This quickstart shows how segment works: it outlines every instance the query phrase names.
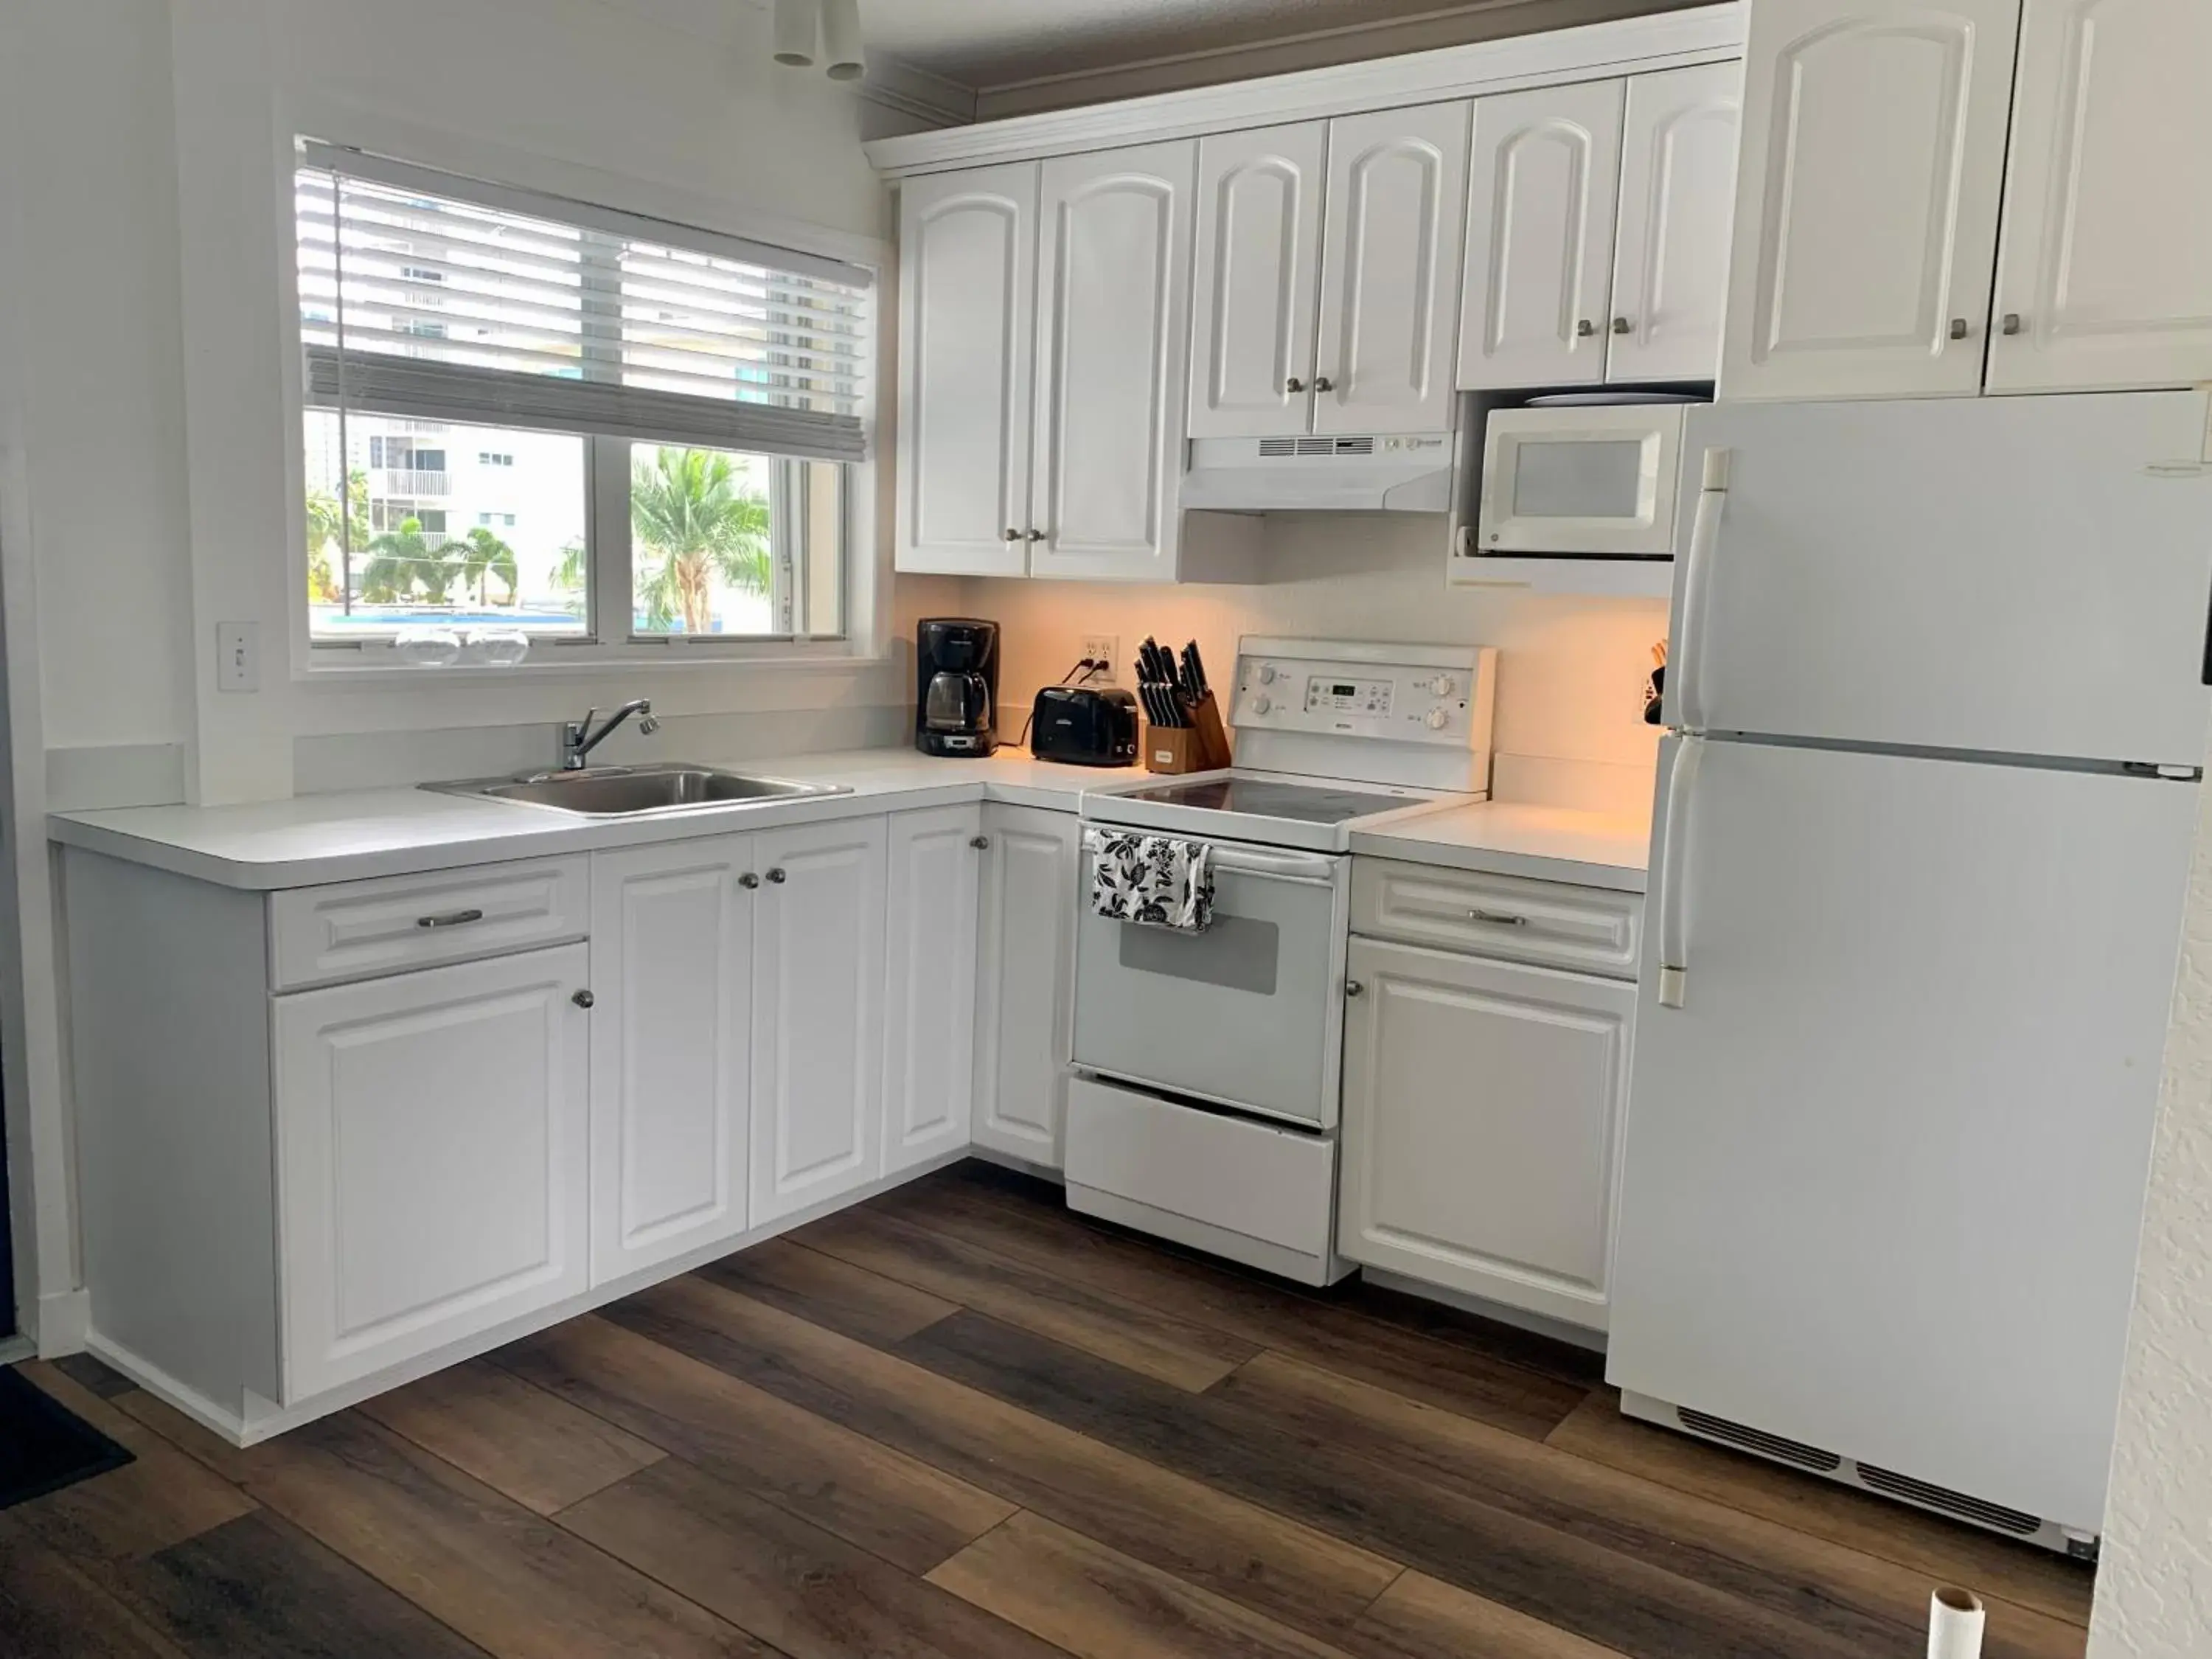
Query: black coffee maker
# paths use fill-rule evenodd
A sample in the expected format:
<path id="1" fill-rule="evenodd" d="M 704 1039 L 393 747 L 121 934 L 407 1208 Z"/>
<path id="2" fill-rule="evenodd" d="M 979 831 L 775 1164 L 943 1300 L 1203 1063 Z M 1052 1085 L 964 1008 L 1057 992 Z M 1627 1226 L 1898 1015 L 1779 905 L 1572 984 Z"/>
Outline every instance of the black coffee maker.
<path id="1" fill-rule="evenodd" d="M 978 757 L 994 753 L 997 746 L 998 624 L 975 619 L 937 618 L 921 621 L 917 634 L 916 747 L 926 754 Z"/>

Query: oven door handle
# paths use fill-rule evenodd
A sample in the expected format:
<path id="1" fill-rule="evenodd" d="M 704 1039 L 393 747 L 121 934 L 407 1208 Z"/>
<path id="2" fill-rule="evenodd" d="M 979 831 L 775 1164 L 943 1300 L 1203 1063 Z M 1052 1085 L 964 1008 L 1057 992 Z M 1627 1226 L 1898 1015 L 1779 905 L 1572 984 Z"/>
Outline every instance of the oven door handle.
<path id="1" fill-rule="evenodd" d="M 1323 855 L 1288 852 L 1265 851 L 1216 842 L 1207 842 L 1212 849 L 1210 866 L 1215 873 L 1231 873 L 1333 885 L 1336 872 L 1336 860 Z M 1085 832 L 1084 842 L 1086 851 L 1095 853 L 1103 850 L 1105 833 L 1093 829 Z M 1177 837 L 1170 836 L 1166 838 L 1204 841 L 1203 837 Z"/>

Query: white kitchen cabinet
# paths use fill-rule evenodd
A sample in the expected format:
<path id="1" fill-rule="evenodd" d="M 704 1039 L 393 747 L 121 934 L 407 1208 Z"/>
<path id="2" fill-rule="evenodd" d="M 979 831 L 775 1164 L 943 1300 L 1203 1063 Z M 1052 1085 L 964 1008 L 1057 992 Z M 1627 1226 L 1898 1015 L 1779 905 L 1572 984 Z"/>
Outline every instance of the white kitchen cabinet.
<path id="1" fill-rule="evenodd" d="M 1625 84 L 1616 78 L 1509 94 L 1476 100 L 1469 177 L 1466 267 L 1459 334 L 1458 385 L 1470 388 L 1601 384 L 1607 377 L 1607 332 L 1621 162 Z"/>
<path id="2" fill-rule="evenodd" d="M 751 837 L 751 861 L 763 884 L 754 893 L 751 1040 L 750 1223 L 757 1226 L 869 1183 L 879 1175 L 887 827 L 882 817 L 864 817 L 763 831 Z"/>
<path id="3" fill-rule="evenodd" d="M 1036 399 L 1032 418 L 1031 502 L 1025 525 L 1031 575 L 1097 580 L 1171 580 L 1176 574 L 1189 344 L 1192 212 L 1197 144 L 1189 140 L 1049 160 L 1042 167 L 1036 270 Z"/>
<path id="4" fill-rule="evenodd" d="M 1450 430 L 1455 413 L 1454 365 L 1459 314 L 1459 282 L 1466 213 L 1470 106 L 1458 101 L 1336 118 L 1329 123 L 1313 422 L 1316 434 L 1432 433 Z"/>
<path id="5" fill-rule="evenodd" d="M 1982 383 L 2021 0 L 1759 0 L 1751 9 L 1745 70 L 1745 99 L 1720 396 L 1736 399 L 1977 394 Z"/>
<path id="6" fill-rule="evenodd" d="M 2205 174 L 2212 153 L 2212 6 L 2201 0 L 2027 0 L 2021 40 L 1988 383 L 1997 392 L 2189 385 L 2212 379 L 2212 212 L 2206 204 Z"/>
<path id="7" fill-rule="evenodd" d="M 1347 1258 L 1454 1291 L 1598 1329 L 1606 1324 L 1619 1146 L 1629 1073 L 1636 994 L 1633 984 L 1354 937 L 1350 945 L 1346 1029 L 1339 1249 Z"/>
<path id="8" fill-rule="evenodd" d="M 596 1285 L 741 1233 L 746 1227 L 753 899 L 750 837 L 721 836 L 597 854 L 591 859 L 592 1028 L 591 1091 L 592 1279 Z"/>
<path id="9" fill-rule="evenodd" d="M 1046 1168 L 1061 1168 L 1068 1068 L 1072 1043 L 1075 910 L 1080 852 L 1080 825 L 1075 814 L 995 805 L 985 810 L 983 832 L 990 842 L 983 860 L 975 1054 L 974 1143 Z"/>
<path id="10" fill-rule="evenodd" d="M 982 807 L 974 804 L 891 815 L 889 821 L 889 872 L 884 1012 L 883 1163 L 886 1175 L 959 1151 L 969 1142 L 974 1082 L 981 867 L 990 844 L 982 831 Z"/>
<path id="11" fill-rule="evenodd" d="M 1027 571 L 1037 217 L 1040 167 L 1022 163 L 909 179 L 901 187 L 896 566 L 901 572 L 1020 576 Z"/>
<path id="12" fill-rule="evenodd" d="M 1609 384 L 1713 380 L 1718 375 L 1741 124 L 1742 65 L 1722 63 L 1633 76 L 1626 83 L 1605 378 Z"/>
<path id="13" fill-rule="evenodd" d="M 1304 435 L 1311 427 L 1324 173 L 1329 124 L 1312 122 L 1207 137 L 1199 143 L 1194 311 L 1192 321 L 1188 433 L 1193 438 Z"/>
<path id="14" fill-rule="evenodd" d="M 587 1287 L 587 1013 L 573 999 L 587 989 L 588 949 L 573 945 L 274 998 L 273 1073 L 285 1399 L 308 1397 L 560 1301 Z"/>

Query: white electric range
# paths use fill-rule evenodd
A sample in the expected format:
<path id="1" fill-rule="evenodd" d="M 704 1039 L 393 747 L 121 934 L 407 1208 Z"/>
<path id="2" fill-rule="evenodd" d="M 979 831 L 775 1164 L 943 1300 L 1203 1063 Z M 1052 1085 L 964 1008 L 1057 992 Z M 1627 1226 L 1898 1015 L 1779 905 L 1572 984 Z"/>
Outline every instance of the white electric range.
<path id="1" fill-rule="evenodd" d="M 1105 919 L 1091 911 L 1088 871 L 1078 895 L 1074 1048 L 1066 1159 L 1070 1206 L 1309 1283 L 1328 1284 L 1348 1270 L 1334 1249 L 1334 1199 L 1350 880 L 1348 851 L 1352 831 L 1486 798 L 1497 653 L 1486 647 L 1413 646 L 1248 637 L 1242 641 L 1226 716 L 1240 763 L 1227 770 L 1112 785 L 1084 793 L 1086 855 L 1106 831 L 1132 830 L 1208 842 L 1214 886 L 1213 923 L 1198 933 Z"/>

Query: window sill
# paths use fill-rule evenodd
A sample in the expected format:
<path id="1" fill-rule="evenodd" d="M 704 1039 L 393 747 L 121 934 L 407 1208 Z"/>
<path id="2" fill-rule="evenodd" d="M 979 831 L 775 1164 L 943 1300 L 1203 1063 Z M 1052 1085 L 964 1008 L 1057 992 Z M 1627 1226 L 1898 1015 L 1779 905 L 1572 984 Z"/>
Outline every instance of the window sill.
<path id="1" fill-rule="evenodd" d="M 314 648 L 307 662 L 295 665 L 293 678 L 295 684 L 328 690 L 408 684 L 429 688 L 444 685 L 669 676 L 697 676 L 724 672 L 855 672 L 883 668 L 895 660 L 886 652 L 866 655 L 851 648 L 741 653 L 653 647 L 615 655 L 582 647 L 555 647 L 513 665 L 422 665 L 395 662 L 387 653 L 343 648 Z"/>

